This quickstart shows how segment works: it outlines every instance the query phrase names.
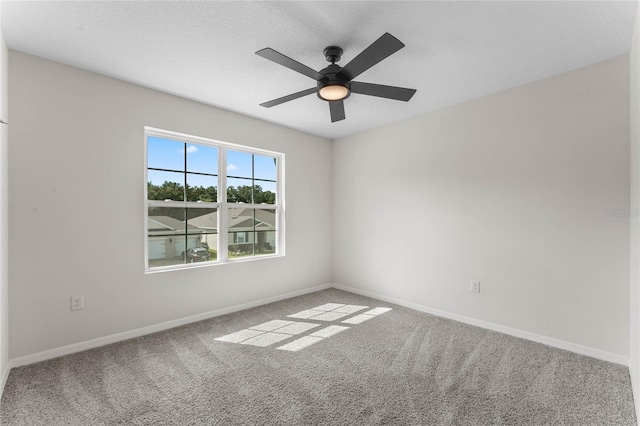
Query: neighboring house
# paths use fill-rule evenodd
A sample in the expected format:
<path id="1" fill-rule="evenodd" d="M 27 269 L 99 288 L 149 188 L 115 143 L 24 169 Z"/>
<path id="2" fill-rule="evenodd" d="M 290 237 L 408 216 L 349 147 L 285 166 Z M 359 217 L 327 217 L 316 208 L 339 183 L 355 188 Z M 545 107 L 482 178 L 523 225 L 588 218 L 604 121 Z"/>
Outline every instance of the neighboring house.
<path id="1" fill-rule="evenodd" d="M 267 209 L 231 208 L 228 213 L 229 217 L 229 228 L 232 232 L 229 233 L 229 256 L 237 255 L 250 254 L 255 250 L 255 254 L 265 254 L 275 252 L 276 242 L 276 217 L 275 210 Z"/>
<path id="2" fill-rule="evenodd" d="M 188 220 L 185 229 L 185 222 L 167 215 L 148 216 L 148 246 L 149 258 L 150 262 L 168 259 L 182 258 L 186 249 L 204 246 L 214 249 L 218 246 L 217 222 L 218 218 L 217 211 L 208 213 Z M 276 215 L 274 210 L 243 208 L 230 208 L 228 213 L 229 227 L 230 232 L 228 237 L 229 255 L 233 257 L 251 254 L 266 254 L 275 252 L 276 242 Z"/>
<path id="3" fill-rule="evenodd" d="M 217 225 L 218 217 L 217 210 L 188 220 L 189 226 L 193 226 L 201 231 L 200 238 L 200 244 L 197 246 L 205 245 L 209 248 L 216 249 L 218 245 L 218 234 Z"/>
<path id="4" fill-rule="evenodd" d="M 198 247 L 201 245 L 201 230 L 197 227 L 187 223 L 187 229 L 189 234 L 195 234 L 185 236 L 185 222 L 168 216 L 149 216 L 147 221 L 148 225 L 148 244 L 149 260 L 170 259 L 182 256 L 186 249 Z"/>

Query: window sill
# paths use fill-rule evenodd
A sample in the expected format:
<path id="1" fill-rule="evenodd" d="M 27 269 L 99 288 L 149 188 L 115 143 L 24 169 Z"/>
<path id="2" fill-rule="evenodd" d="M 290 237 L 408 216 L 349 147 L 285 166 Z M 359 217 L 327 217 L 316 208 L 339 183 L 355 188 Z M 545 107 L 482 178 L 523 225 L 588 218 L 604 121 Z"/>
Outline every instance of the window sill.
<path id="1" fill-rule="evenodd" d="M 217 261 L 197 263 L 183 264 L 157 267 L 153 268 L 146 268 L 144 272 L 146 274 L 153 274 L 165 272 L 184 270 L 212 267 L 216 266 L 250 262 L 285 257 L 285 254 L 272 254 L 274 255 L 269 255 L 246 257 L 230 259 L 223 261 Z"/>

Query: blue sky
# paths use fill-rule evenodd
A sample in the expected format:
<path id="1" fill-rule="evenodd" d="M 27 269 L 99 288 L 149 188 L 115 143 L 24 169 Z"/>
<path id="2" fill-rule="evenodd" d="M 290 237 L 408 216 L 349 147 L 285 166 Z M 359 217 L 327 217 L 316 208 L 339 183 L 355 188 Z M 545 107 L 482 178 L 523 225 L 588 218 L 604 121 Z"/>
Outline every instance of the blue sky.
<path id="1" fill-rule="evenodd" d="M 148 167 L 175 170 L 177 172 L 164 172 L 148 170 L 148 180 L 155 185 L 160 185 L 166 181 L 174 181 L 182 184 L 184 179 L 183 173 L 185 168 L 184 159 L 185 146 L 184 142 L 149 136 L 148 141 Z M 217 160 L 218 148 L 204 145 L 186 144 L 187 158 L 187 172 L 195 172 L 213 174 L 218 174 Z M 227 176 L 234 176 L 239 178 L 228 178 L 228 186 L 250 185 L 252 174 L 252 154 L 230 150 L 227 150 Z M 276 168 L 273 157 L 254 155 L 255 179 L 276 180 Z M 187 179 L 189 186 L 217 186 L 217 178 L 187 173 Z M 275 184 L 268 182 L 255 182 L 265 190 L 275 191 Z"/>

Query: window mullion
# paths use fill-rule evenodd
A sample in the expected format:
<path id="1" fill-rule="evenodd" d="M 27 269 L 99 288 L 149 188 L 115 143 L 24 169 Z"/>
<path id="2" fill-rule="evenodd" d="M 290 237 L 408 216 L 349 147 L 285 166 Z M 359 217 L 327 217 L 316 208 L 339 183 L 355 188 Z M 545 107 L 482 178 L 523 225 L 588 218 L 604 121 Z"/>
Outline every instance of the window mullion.
<path id="1" fill-rule="evenodd" d="M 276 202 L 277 206 L 276 211 L 276 230 L 277 228 L 276 237 L 276 252 L 281 255 L 285 255 L 285 208 L 283 195 L 284 185 L 284 165 L 283 163 L 284 159 L 282 156 L 277 159 L 276 166 Z"/>
<path id="2" fill-rule="evenodd" d="M 219 182 L 218 200 L 220 207 L 218 217 L 218 259 L 221 261 L 228 261 L 228 214 L 227 191 L 227 170 L 226 166 L 227 158 L 226 147 L 220 147 L 219 152 L 218 178 Z"/>
<path id="3" fill-rule="evenodd" d="M 255 156 L 253 153 L 251 156 L 252 173 L 251 174 L 251 201 L 254 205 L 256 203 L 255 198 Z"/>
<path id="4" fill-rule="evenodd" d="M 184 164 L 184 190 L 183 199 L 185 204 L 184 205 L 184 256 L 183 260 L 185 264 L 188 263 L 186 254 L 188 247 L 188 209 L 186 204 L 188 201 L 187 176 L 187 142 L 185 142 L 183 152 L 184 152 L 184 156 L 183 160 Z"/>
<path id="5" fill-rule="evenodd" d="M 236 203 L 228 203 L 227 206 L 231 208 L 230 206 L 232 206 L 236 208 L 259 209 L 265 209 L 270 210 L 279 208 L 277 204 L 258 204 Z"/>

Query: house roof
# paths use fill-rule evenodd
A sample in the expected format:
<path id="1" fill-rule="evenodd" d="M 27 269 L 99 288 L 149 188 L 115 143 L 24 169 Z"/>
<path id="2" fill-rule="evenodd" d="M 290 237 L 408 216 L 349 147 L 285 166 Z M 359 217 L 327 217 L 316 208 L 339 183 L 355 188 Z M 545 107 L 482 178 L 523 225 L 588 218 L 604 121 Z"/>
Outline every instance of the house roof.
<path id="1" fill-rule="evenodd" d="M 170 232 L 178 230 L 184 230 L 185 226 L 184 222 L 169 216 L 148 216 L 148 232 Z M 188 223 L 187 228 L 193 230 L 195 230 L 199 228 Z"/>
<path id="2" fill-rule="evenodd" d="M 271 210 L 254 209 L 241 207 L 242 208 L 229 208 L 229 230 L 241 230 L 253 229 L 254 225 L 254 217 L 255 219 L 255 230 L 264 230 L 275 229 L 275 222 L 276 220 L 275 211 Z M 189 220 L 190 225 L 200 228 L 204 228 L 209 230 L 213 229 L 217 229 L 218 217 L 218 211 L 199 216 Z"/>

